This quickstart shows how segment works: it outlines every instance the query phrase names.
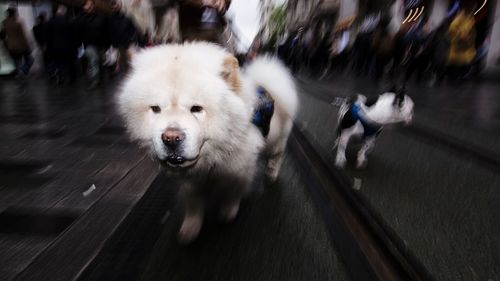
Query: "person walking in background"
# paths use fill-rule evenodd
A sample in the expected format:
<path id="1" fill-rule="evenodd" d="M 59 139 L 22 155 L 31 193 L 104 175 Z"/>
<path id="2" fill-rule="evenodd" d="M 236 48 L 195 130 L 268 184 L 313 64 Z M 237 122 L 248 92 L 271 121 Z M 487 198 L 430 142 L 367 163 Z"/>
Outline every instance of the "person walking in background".
<path id="1" fill-rule="evenodd" d="M 179 24 L 183 41 L 207 41 L 216 43 L 225 46 L 226 44 L 224 36 L 224 31 L 227 25 L 224 15 L 229 8 L 231 0 L 178 0 L 179 8 Z"/>
<path id="2" fill-rule="evenodd" d="M 425 24 L 422 22 L 417 24 L 408 32 L 407 37 L 408 44 L 407 54 L 405 59 L 407 66 L 404 78 L 405 82 L 410 80 L 412 76 L 416 71 L 417 75 L 417 82 L 419 82 L 422 78 L 426 67 L 429 61 L 428 55 L 430 55 L 427 51 L 429 50 L 426 42 L 429 38 L 430 31 L 429 28 L 429 24 Z"/>
<path id="3" fill-rule="evenodd" d="M 357 75 L 364 75 L 368 74 L 370 67 L 372 59 L 372 50 L 371 46 L 373 41 L 374 31 L 379 21 L 379 17 L 369 16 L 364 19 L 359 28 L 359 31 L 354 42 L 352 55 L 353 57 L 353 62 L 352 67 L 354 71 Z"/>
<path id="4" fill-rule="evenodd" d="M 17 9 L 13 7 L 7 8 L 7 18 L 2 23 L 0 34 L 6 44 L 7 50 L 14 61 L 16 66 L 17 77 L 25 77 L 29 72 L 33 63 L 33 59 L 31 55 L 31 49 L 26 34 L 23 22 L 18 17 Z"/>
<path id="5" fill-rule="evenodd" d="M 35 39 L 37 43 L 42 57 L 44 69 L 46 72 L 48 71 L 49 63 L 47 55 L 46 45 L 47 39 L 47 30 L 48 26 L 46 14 L 45 12 L 41 12 L 36 18 L 37 22 L 35 26 L 33 28 L 33 34 Z"/>
<path id="6" fill-rule="evenodd" d="M 148 0 L 118 0 L 120 3 L 121 11 L 133 21 L 138 30 L 141 35 L 139 45 L 147 45 L 152 39 L 155 29 L 155 22 L 153 10 L 151 2 Z"/>
<path id="7" fill-rule="evenodd" d="M 87 75 L 90 83 L 87 90 L 93 90 L 97 88 L 101 79 L 101 64 L 104 53 L 109 45 L 107 35 L 107 21 L 106 17 L 97 14 L 95 10 L 95 4 L 93 0 L 86 0 L 83 7 L 83 13 L 76 21 L 75 28 L 76 26 L 76 33 L 79 37 L 77 41 L 78 45 L 83 43 L 85 50 L 85 54 L 87 61 Z"/>
<path id="8" fill-rule="evenodd" d="M 384 16 L 380 21 L 377 27 L 374 32 L 373 36 L 372 45 L 371 44 L 374 55 L 373 68 L 373 75 L 376 80 L 380 80 L 383 76 L 385 67 L 388 65 L 392 58 L 394 42 L 393 36 L 390 33 L 389 29 L 390 19 L 388 16 Z"/>
<path id="9" fill-rule="evenodd" d="M 458 14 L 449 26 L 447 34 L 450 44 L 447 58 L 449 73 L 452 79 L 461 79 L 466 75 L 470 67 L 470 66 L 476 55 L 475 39 L 476 37 L 474 16 L 472 14 L 473 9 L 464 9 L 458 13 Z"/>
<path id="10" fill-rule="evenodd" d="M 402 24 L 396 34 L 394 35 L 393 44 L 392 61 L 393 61 L 389 74 L 392 81 L 397 81 L 401 78 L 400 75 L 403 72 L 405 59 L 407 58 L 407 53 L 409 50 L 409 41 L 407 35 L 410 29 L 411 25 L 410 23 Z"/>
<path id="11" fill-rule="evenodd" d="M 206 41 L 216 43 L 225 47 L 231 48 L 229 41 L 232 37 L 226 21 L 224 15 L 229 8 L 232 0 L 121 0 L 124 4 L 126 13 L 130 14 L 141 30 L 153 30 L 151 36 L 156 43 L 165 43 L 193 41 Z M 151 28 L 150 16 L 154 18 L 153 24 L 154 28 Z M 140 7 L 140 9 L 134 9 L 134 7 Z"/>
<path id="12" fill-rule="evenodd" d="M 50 59 L 55 67 L 51 77 L 55 83 L 59 85 L 63 83 L 66 78 L 66 75 L 69 74 L 70 82 L 74 82 L 76 78 L 75 59 L 76 61 L 76 43 L 74 30 L 74 26 L 71 20 L 67 15 L 67 8 L 63 5 L 59 5 L 54 16 L 48 23 L 47 36 L 47 51 Z"/>
<path id="13" fill-rule="evenodd" d="M 111 3 L 111 7 L 113 12 L 109 19 L 108 30 L 111 46 L 115 48 L 118 52 L 118 60 L 116 64 L 115 72 L 123 71 L 127 71 L 129 62 L 128 50 L 131 44 L 138 41 L 140 35 L 138 30 L 131 19 L 126 16 L 121 10 L 121 6 L 120 2 L 113 0 Z"/>

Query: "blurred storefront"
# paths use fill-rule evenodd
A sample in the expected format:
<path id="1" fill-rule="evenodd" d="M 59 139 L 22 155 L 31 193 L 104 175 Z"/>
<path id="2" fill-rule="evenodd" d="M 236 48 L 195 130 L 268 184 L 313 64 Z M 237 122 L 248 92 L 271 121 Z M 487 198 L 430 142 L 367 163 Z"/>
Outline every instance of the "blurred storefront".
<path id="1" fill-rule="evenodd" d="M 341 1 L 337 0 L 322 0 L 324 1 L 316 0 L 312 1 L 308 0 L 289 0 L 287 4 L 287 31 L 292 32 L 309 25 L 313 24 L 324 23 L 330 26 L 334 24 L 337 19 Z"/>

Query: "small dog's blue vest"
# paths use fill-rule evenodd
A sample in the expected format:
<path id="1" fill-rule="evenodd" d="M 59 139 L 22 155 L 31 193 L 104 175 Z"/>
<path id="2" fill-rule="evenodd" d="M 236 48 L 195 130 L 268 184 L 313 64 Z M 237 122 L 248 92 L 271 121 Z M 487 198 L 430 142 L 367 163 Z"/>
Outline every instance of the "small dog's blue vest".
<path id="1" fill-rule="evenodd" d="M 252 121 L 253 124 L 258 127 L 264 137 L 267 137 L 270 129 L 270 124 L 274 111 L 274 101 L 268 92 L 262 86 L 258 86 L 256 90 L 258 97 Z"/>
<path id="2" fill-rule="evenodd" d="M 372 136 L 377 134 L 380 133 L 381 129 L 382 129 L 382 125 L 377 124 L 372 121 L 367 119 L 364 114 L 360 104 L 356 102 L 356 103 L 353 104 L 352 109 L 352 116 L 355 120 L 359 120 L 363 127 L 364 131 L 363 135 L 366 137 Z"/>

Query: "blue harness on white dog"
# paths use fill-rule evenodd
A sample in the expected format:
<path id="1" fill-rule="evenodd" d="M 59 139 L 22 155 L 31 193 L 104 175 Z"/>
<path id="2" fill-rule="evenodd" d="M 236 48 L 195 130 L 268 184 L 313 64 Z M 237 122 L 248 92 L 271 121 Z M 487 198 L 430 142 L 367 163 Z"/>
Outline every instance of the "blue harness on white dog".
<path id="1" fill-rule="evenodd" d="M 270 95 L 264 87 L 258 86 L 256 90 L 258 97 L 252 121 L 252 123 L 258 127 L 264 137 L 267 137 L 270 129 L 270 124 L 274 111 L 274 101 Z"/>
<path id="2" fill-rule="evenodd" d="M 363 136 L 367 137 L 379 134 L 380 133 L 382 129 L 382 125 L 376 123 L 366 117 L 364 112 L 359 102 L 355 102 L 352 106 L 351 110 L 352 114 L 352 117 L 356 120 L 360 121 L 363 127 L 364 131 Z"/>

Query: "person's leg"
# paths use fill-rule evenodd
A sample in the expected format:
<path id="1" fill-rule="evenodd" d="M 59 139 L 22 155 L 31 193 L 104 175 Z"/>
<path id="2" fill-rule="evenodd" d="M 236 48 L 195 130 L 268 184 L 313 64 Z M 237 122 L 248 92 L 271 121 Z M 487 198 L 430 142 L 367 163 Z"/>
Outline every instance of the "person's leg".
<path id="1" fill-rule="evenodd" d="M 54 60 L 54 82 L 58 85 L 62 84 L 64 79 L 64 57 L 62 53 L 59 52 L 55 54 L 53 58 Z"/>
<path id="2" fill-rule="evenodd" d="M 42 51 L 42 55 L 44 71 L 45 74 L 49 74 L 49 63 L 48 52 L 46 51 Z"/>
<path id="3" fill-rule="evenodd" d="M 87 75 L 90 83 L 89 88 L 89 89 L 93 89 L 98 85 L 99 81 L 100 69 L 100 65 L 99 52 L 96 46 L 90 45 L 86 47 L 85 53 L 87 60 L 88 65 L 87 66 Z"/>
<path id="4" fill-rule="evenodd" d="M 12 52 L 12 50 L 9 54 L 13 61 L 15 66 L 16 75 L 19 75 L 21 71 L 20 72 L 20 68 L 22 63 L 22 55 L 16 52 Z"/>
<path id="5" fill-rule="evenodd" d="M 30 53 L 28 52 L 23 54 L 22 53 L 23 63 L 21 69 L 26 76 L 29 72 L 34 62 L 34 60 Z"/>
<path id="6" fill-rule="evenodd" d="M 164 39 L 163 36 L 165 32 L 165 30 L 163 30 L 163 20 L 166 13 L 167 13 L 168 7 L 167 5 L 159 5 L 161 6 L 157 6 L 153 7 L 155 19 L 155 28 L 154 33 L 152 37 L 156 42 L 154 43 L 161 43 L 157 41 Z"/>
<path id="7" fill-rule="evenodd" d="M 66 63 L 68 71 L 69 81 L 70 83 L 74 83 L 75 82 L 77 77 L 76 60 L 76 51 L 74 50 L 70 50 L 67 54 L 67 58 Z"/>

